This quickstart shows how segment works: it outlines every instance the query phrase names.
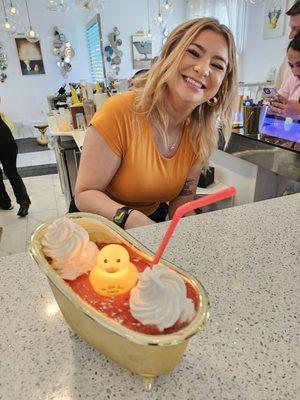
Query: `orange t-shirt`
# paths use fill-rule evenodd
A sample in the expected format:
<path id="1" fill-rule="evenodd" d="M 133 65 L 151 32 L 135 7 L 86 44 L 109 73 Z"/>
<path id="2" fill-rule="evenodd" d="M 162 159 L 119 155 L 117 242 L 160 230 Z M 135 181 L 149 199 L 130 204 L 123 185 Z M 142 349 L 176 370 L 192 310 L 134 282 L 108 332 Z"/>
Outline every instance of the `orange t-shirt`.
<path id="1" fill-rule="evenodd" d="M 99 133 L 115 154 L 122 158 L 120 166 L 105 192 L 110 198 L 120 203 L 143 212 L 144 214 L 149 215 L 155 211 L 161 202 L 167 202 L 177 197 L 182 189 L 190 169 L 196 162 L 198 158 L 194 151 L 189 139 L 187 128 L 183 133 L 181 141 L 177 151 L 173 157 L 167 158 L 161 155 L 155 145 L 152 135 L 152 129 L 150 124 L 144 116 L 138 116 L 138 129 L 134 112 L 134 93 L 133 91 L 110 97 L 92 119 L 91 124 Z"/>

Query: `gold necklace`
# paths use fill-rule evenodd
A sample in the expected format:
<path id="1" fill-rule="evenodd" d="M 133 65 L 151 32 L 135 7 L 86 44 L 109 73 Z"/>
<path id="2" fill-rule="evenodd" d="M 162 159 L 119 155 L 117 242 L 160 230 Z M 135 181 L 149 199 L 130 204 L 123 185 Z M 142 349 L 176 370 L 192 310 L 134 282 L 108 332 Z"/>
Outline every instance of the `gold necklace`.
<path id="1" fill-rule="evenodd" d="M 169 152 L 174 150 L 176 147 L 181 138 L 182 134 L 182 129 L 177 136 L 175 141 L 171 144 L 169 144 L 167 145 L 167 149 Z"/>

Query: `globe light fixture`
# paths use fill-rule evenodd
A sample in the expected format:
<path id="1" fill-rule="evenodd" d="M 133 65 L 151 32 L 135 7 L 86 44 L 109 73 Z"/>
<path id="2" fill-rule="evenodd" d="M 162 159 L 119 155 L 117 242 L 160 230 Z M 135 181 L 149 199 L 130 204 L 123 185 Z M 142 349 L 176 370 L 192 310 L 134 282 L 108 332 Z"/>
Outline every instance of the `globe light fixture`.
<path id="1" fill-rule="evenodd" d="M 147 37 L 150 38 L 152 37 L 152 33 L 150 27 L 150 5 L 149 1 L 151 0 L 147 0 L 147 20 L 148 26 L 147 33 Z"/>
<path id="2" fill-rule="evenodd" d="M 56 0 L 48 0 L 47 8 L 51 11 L 57 11 L 58 7 L 58 1 Z"/>
<path id="3" fill-rule="evenodd" d="M 163 19 L 162 15 L 160 12 L 157 17 L 157 21 L 158 23 L 162 23 Z"/>
<path id="4" fill-rule="evenodd" d="M 171 1 L 167 0 L 164 2 L 164 10 L 165 8 L 166 12 L 170 12 L 173 11 L 173 3 L 172 5 Z"/>
<path id="5" fill-rule="evenodd" d="M 16 28 L 10 20 L 8 19 L 5 7 L 4 0 L 2 0 L 2 3 L 4 11 L 4 21 L 5 22 L 1 23 L 1 30 L 6 33 L 10 35 L 14 35 L 12 34 L 16 33 Z"/>
<path id="6" fill-rule="evenodd" d="M 158 0 L 158 14 L 155 19 L 156 24 L 161 25 L 163 22 L 163 17 L 161 7 L 161 2 L 162 1 Z"/>
<path id="7" fill-rule="evenodd" d="M 5 21 L 2 25 L 4 31 L 9 34 L 12 35 L 16 33 L 16 27 L 6 18 L 5 17 Z"/>
<path id="8" fill-rule="evenodd" d="M 30 26 L 25 32 L 25 36 L 28 41 L 32 43 L 36 43 L 39 39 L 39 34 Z"/>
<path id="9" fill-rule="evenodd" d="M 8 13 L 13 17 L 17 16 L 19 14 L 19 10 L 16 6 L 11 0 L 10 3 L 10 4 L 8 8 Z"/>
<path id="10" fill-rule="evenodd" d="M 31 21 L 30 18 L 29 11 L 28 7 L 27 0 L 25 0 L 26 7 L 29 24 L 29 27 L 26 29 L 25 34 L 26 39 L 30 42 L 33 43 L 37 42 L 39 39 L 39 35 L 32 27 Z"/>

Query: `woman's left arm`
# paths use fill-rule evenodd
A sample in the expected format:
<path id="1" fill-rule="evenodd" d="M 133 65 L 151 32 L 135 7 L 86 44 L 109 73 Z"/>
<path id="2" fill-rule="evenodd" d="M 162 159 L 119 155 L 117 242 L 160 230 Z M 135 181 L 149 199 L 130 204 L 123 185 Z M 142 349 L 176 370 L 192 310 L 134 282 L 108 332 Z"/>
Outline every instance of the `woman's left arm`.
<path id="1" fill-rule="evenodd" d="M 198 164 L 193 166 L 190 170 L 185 182 L 183 188 L 178 196 L 169 203 L 169 218 L 172 218 L 177 208 L 182 205 L 186 203 L 195 199 L 196 192 L 199 179 L 202 167 L 201 164 Z M 186 214 L 185 216 L 193 215 L 196 213 L 192 212 Z"/>

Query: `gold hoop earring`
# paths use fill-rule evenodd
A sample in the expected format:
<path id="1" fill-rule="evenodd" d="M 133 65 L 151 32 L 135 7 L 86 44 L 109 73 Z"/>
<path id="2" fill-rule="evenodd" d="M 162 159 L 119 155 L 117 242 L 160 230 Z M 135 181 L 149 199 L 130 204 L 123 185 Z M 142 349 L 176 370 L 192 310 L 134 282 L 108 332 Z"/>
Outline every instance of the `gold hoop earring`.
<path id="1" fill-rule="evenodd" d="M 217 97 L 213 97 L 213 98 L 207 101 L 207 104 L 212 107 L 216 105 L 218 103 L 218 99 Z"/>

